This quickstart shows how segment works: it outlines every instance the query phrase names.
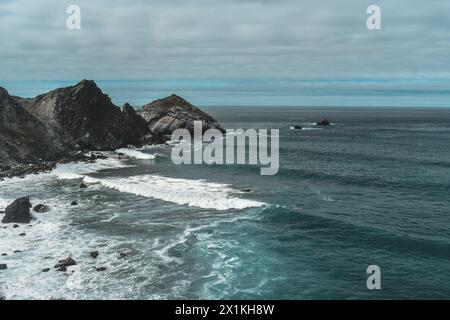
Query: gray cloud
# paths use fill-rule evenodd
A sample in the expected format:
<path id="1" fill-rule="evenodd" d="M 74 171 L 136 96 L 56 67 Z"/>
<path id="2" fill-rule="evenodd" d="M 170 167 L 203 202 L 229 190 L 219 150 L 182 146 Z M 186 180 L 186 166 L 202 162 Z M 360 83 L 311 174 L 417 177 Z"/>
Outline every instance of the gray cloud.
<path id="1" fill-rule="evenodd" d="M 445 0 L 427 2 L 416 0 L 357 0 L 335 1 L 289 0 L 284 1 L 230 0 L 177 0 L 171 1 L 155 0 L 105 1 L 73 0 L 69 1 L 43 0 L 3 0 L 0 4 L 0 39 L 2 46 L 0 53 L 0 79 L 4 81 L 19 80 L 74 79 L 86 78 L 103 79 L 322 79 L 413 79 L 450 79 L 449 57 L 450 2 Z M 70 31 L 65 28 L 66 9 L 69 4 L 78 4 L 82 11 L 82 30 Z M 369 31 L 366 27 L 366 7 L 374 3 L 381 6 L 383 30 Z"/>

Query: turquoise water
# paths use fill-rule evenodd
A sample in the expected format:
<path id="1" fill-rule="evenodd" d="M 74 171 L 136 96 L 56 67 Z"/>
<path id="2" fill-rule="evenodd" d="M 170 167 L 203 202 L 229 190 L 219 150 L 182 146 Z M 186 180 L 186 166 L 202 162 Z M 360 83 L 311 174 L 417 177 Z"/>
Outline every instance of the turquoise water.
<path id="1" fill-rule="evenodd" d="M 277 176 L 260 176 L 257 166 L 174 166 L 170 160 L 170 146 L 152 147 L 141 152 L 156 155 L 154 160 L 127 159 L 107 162 L 101 166 L 77 165 L 62 168 L 56 173 L 0 182 L 0 208 L 19 196 L 30 195 L 33 203 L 46 203 L 54 208 L 50 213 L 36 215 L 31 227 L 0 229 L 0 251 L 8 253 L 0 262 L 8 264 L 8 270 L 0 272 L 0 290 L 7 298 L 130 299 L 376 299 L 450 298 L 450 221 L 449 217 L 450 163 L 450 111 L 446 109 L 384 109 L 232 108 L 214 108 L 207 110 L 228 128 L 280 128 L 280 170 Z M 52 271 L 44 274 L 40 270 L 71 254 L 79 264 L 65 274 Z M 382 290 L 370 291 L 366 286 L 368 265 L 380 265 Z M 311 125 L 323 115 L 335 124 L 325 129 Z M 88 256 L 92 249 L 100 250 L 99 258 L 94 260 Z M 78 189 L 82 179 L 89 182 L 89 189 Z M 95 272 L 94 266 L 107 266 L 105 272 Z M 305 126 L 308 130 L 289 130 L 294 125 Z M 130 253 L 122 259 L 118 254 L 122 249 Z M 252 189 L 251 193 L 241 193 L 241 189 Z M 69 206 L 76 199 L 81 206 Z M 18 233 L 26 231 L 27 235 L 19 238 Z M 23 253 L 12 254 L 19 248 Z"/>

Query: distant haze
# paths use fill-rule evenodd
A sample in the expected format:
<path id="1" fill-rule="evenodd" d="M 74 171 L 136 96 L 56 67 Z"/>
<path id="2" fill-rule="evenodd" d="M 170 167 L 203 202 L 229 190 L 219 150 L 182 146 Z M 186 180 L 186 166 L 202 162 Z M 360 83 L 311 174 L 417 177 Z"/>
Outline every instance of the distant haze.
<path id="1" fill-rule="evenodd" d="M 450 107 L 450 2 L 446 0 L 421 1 L 417 0 L 349 0 L 343 1 L 281 0 L 175 0 L 171 1 L 129 0 L 66 1 L 46 0 L 1 0 L 0 5 L 0 38 L 2 45 L 0 52 L 0 84 L 16 95 L 31 96 L 60 86 L 73 84 L 81 79 L 94 79 L 119 105 L 127 101 L 134 105 L 141 105 L 151 100 L 176 92 L 199 106 L 399 106 Z M 380 5 L 382 12 L 382 30 L 369 31 L 366 27 L 366 8 L 371 4 Z M 80 5 L 82 16 L 82 30 L 67 30 L 66 25 L 66 7 L 72 4 Z"/>

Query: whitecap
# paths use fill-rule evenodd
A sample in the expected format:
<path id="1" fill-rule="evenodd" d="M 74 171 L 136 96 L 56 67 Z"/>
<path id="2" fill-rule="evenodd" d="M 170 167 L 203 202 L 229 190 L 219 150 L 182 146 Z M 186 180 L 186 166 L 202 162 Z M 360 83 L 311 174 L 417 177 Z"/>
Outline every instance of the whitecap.
<path id="1" fill-rule="evenodd" d="M 156 155 L 147 153 L 145 153 L 136 149 L 122 148 L 120 149 L 115 150 L 116 153 L 121 153 L 129 157 L 134 158 L 140 160 L 154 160 L 156 157 Z"/>
<path id="2" fill-rule="evenodd" d="M 85 183 L 99 183 L 104 186 L 122 192 L 129 193 L 145 197 L 158 199 L 179 204 L 209 209 L 223 210 L 236 209 L 244 209 L 252 207 L 260 207 L 265 205 L 265 203 L 257 201 L 239 198 L 234 195 L 240 192 L 233 189 L 230 185 L 208 182 L 204 180 L 195 180 L 176 178 L 171 178 L 154 175 L 142 175 L 123 178 L 100 178 L 84 177 Z"/>

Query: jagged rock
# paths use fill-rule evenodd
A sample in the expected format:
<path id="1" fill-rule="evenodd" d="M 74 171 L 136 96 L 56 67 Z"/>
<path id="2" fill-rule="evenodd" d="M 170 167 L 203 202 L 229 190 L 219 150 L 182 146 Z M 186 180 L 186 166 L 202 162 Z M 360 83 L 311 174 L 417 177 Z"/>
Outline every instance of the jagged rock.
<path id="1" fill-rule="evenodd" d="M 187 128 L 192 134 L 194 129 L 194 121 L 203 121 L 203 132 L 211 128 L 215 128 L 223 132 L 225 131 L 216 120 L 207 114 L 177 95 L 172 95 L 163 99 L 156 100 L 142 107 L 138 112 L 147 122 L 151 133 L 157 136 L 171 135 L 174 130 L 180 128 Z"/>
<path id="2" fill-rule="evenodd" d="M 23 197 L 16 200 L 5 209 L 5 215 L 2 220 L 3 223 L 28 223 L 31 221 L 32 217 L 30 213 L 30 208 L 32 207 L 30 202 L 29 197 Z"/>
<path id="3" fill-rule="evenodd" d="M 133 139 L 140 141 L 150 133 L 147 123 L 135 110 L 132 106 L 127 103 L 125 103 L 122 108 L 122 113 L 126 119 L 129 128 L 128 130 L 132 136 Z"/>
<path id="4" fill-rule="evenodd" d="M 77 206 L 78 205 L 77 201 L 73 201 L 72 203 L 71 201 L 71 206 Z"/>
<path id="5" fill-rule="evenodd" d="M 6 270 L 7 268 L 7 264 L 0 264 L 0 270 Z"/>
<path id="6" fill-rule="evenodd" d="M 329 126 L 330 124 L 329 120 L 325 119 L 327 118 L 323 118 L 318 122 L 317 121 L 316 125 L 323 126 Z"/>
<path id="7" fill-rule="evenodd" d="M 99 253 L 98 251 L 92 251 L 91 253 L 90 251 L 90 256 L 95 259 L 96 258 L 98 257 Z"/>
<path id="8" fill-rule="evenodd" d="M 88 186 L 86 184 L 82 183 L 80 184 L 80 188 L 84 189 L 82 188 L 88 188 Z"/>
<path id="9" fill-rule="evenodd" d="M 33 211 L 40 213 L 44 213 L 50 211 L 50 207 L 47 206 L 42 204 L 40 204 L 36 205 L 33 209 Z"/>
<path id="10" fill-rule="evenodd" d="M 70 266 L 72 266 L 77 264 L 75 260 L 70 257 L 67 258 L 62 260 L 57 261 L 59 262 L 53 267 L 56 268 L 66 268 Z"/>
<path id="11" fill-rule="evenodd" d="M 58 267 L 56 271 L 63 272 L 67 271 L 67 268 L 64 266 L 60 266 L 62 267 Z"/>

